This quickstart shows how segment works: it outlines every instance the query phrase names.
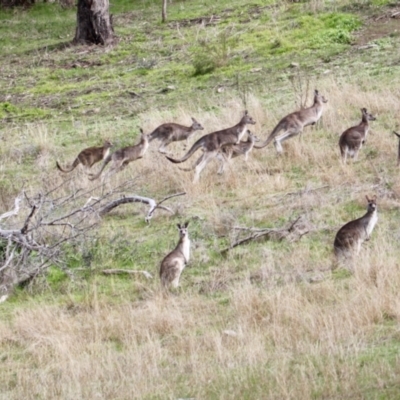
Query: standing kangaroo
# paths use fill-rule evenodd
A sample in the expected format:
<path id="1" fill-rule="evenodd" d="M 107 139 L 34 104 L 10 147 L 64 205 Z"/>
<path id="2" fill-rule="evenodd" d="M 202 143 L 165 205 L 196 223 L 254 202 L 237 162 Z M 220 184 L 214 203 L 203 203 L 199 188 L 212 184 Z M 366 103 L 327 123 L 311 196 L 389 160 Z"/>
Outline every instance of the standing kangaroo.
<path id="1" fill-rule="evenodd" d="M 223 130 L 213 132 L 206 135 L 197 140 L 191 148 L 182 158 L 177 160 L 166 156 L 168 160 L 174 163 L 182 163 L 192 156 L 198 149 L 202 149 L 204 152 L 195 164 L 195 173 L 194 182 L 197 182 L 202 171 L 209 162 L 218 155 L 219 150 L 225 145 L 232 144 L 238 144 L 246 132 L 247 131 L 246 124 L 254 124 L 256 123 L 246 110 L 240 122 L 234 126 Z"/>
<path id="2" fill-rule="evenodd" d="M 292 113 L 281 119 L 266 140 L 262 144 L 254 146 L 255 148 L 260 149 L 265 147 L 273 140 L 276 149 L 279 155 L 283 151 L 281 143 L 301 133 L 306 126 L 313 125 L 321 118 L 324 106 L 327 101 L 316 89 L 314 95 L 314 102 L 312 106 Z M 279 134 L 280 131 L 284 131 L 283 132 Z"/>
<path id="3" fill-rule="evenodd" d="M 149 141 L 156 139 L 160 139 L 161 144 L 158 150 L 161 153 L 166 153 L 166 146 L 173 142 L 178 141 L 186 140 L 186 146 L 189 139 L 196 131 L 204 129 L 203 126 L 192 117 L 192 125 L 189 127 L 184 126 L 174 123 L 166 123 L 161 125 L 154 130 L 150 135 Z"/>
<path id="4" fill-rule="evenodd" d="M 78 155 L 74 161 L 70 166 L 71 167 L 63 168 L 61 167 L 58 161 L 56 161 L 56 165 L 59 170 L 65 173 L 71 172 L 74 169 L 80 164 L 87 168 L 87 169 L 91 167 L 96 163 L 107 158 L 110 152 L 110 149 L 113 145 L 106 139 L 102 147 L 93 147 L 87 148 L 81 151 Z"/>
<path id="5" fill-rule="evenodd" d="M 179 283 L 180 276 L 185 267 L 189 260 L 190 256 L 190 241 L 187 227 L 188 227 L 189 222 L 186 222 L 184 225 L 178 224 L 177 225 L 179 232 L 179 240 L 177 246 L 162 260 L 160 268 L 160 275 L 161 283 L 164 289 L 168 288 L 170 285 L 174 288 L 178 287 Z"/>
<path id="6" fill-rule="evenodd" d="M 140 141 L 137 145 L 129 146 L 120 149 L 116 151 L 105 159 L 100 170 L 97 174 L 91 174 L 90 180 L 94 180 L 99 178 L 107 164 L 111 161 L 112 165 L 108 171 L 107 176 L 120 171 L 124 168 L 131 162 L 138 159 L 142 158 L 148 148 L 149 144 L 149 135 L 144 133 L 142 129 L 140 129 L 141 135 Z"/>
<path id="7" fill-rule="evenodd" d="M 221 163 L 220 169 L 218 170 L 218 174 L 223 174 L 226 163 L 231 159 L 239 156 L 244 155 L 246 163 L 248 161 L 248 157 L 254 146 L 255 142 L 258 142 L 259 140 L 256 135 L 255 135 L 249 130 L 247 130 L 248 137 L 246 141 L 241 141 L 240 143 L 223 146 L 221 150 L 217 156 Z"/>
<path id="8" fill-rule="evenodd" d="M 367 212 L 363 217 L 349 222 L 339 229 L 336 235 L 334 243 L 334 251 L 335 255 L 338 259 L 352 253 L 358 254 L 361 248 L 362 243 L 370 239 L 370 236 L 378 220 L 376 200 L 375 196 L 371 199 L 366 196 L 367 202 L 368 200 Z"/>
<path id="9" fill-rule="evenodd" d="M 355 160 L 357 160 L 358 154 L 359 151 L 366 140 L 369 129 L 369 125 L 368 121 L 375 121 L 376 119 L 372 114 L 368 113 L 366 108 L 361 109 L 362 114 L 362 118 L 361 122 L 357 125 L 349 128 L 342 133 L 339 140 L 339 144 L 342 160 L 345 164 L 347 160 L 347 154 Z"/>

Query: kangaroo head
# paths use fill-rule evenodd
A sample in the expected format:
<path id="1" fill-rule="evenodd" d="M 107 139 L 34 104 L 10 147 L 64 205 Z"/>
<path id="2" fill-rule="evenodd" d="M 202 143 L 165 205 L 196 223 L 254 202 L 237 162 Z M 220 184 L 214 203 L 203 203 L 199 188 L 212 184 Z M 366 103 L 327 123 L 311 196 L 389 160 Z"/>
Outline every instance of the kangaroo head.
<path id="1" fill-rule="evenodd" d="M 194 130 L 201 130 L 205 129 L 203 127 L 195 118 L 191 117 L 193 123 L 191 127 Z"/>
<path id="2" fill-rule="evenodd" d="M 372 212 L 376 210 L 377 208 L 376 200 L 376 196 L 374 196 L 371 198 L 369 198 L 366 194 L 366 197 L 368 204 L 367 208 L 368 212 Z"/>
<path id="3" fill-rule="evenodd" d="M 248 137 L 248 141 L 254 143 L 254 142 L 258 142 L 261 140 L 258 137 L 249 130 L 247 130 Z"/>
<path id="4" fill-rule="evenodd" d="M 150 134 L 145 134 L 142 128 L 140 128 L 141 137 L 140 142 L 141 143 L 142 143 L 149 140 Z"/>
<path id="5" fill-rule="evenodd" d="M 256 124 L 256 121 L 249 115 L 247 110 L 245 110 L 244 115 L 242 118 L 241 123 L 244 124 Z"/>
<path id="6" fill-rule="evenodd" d="M 105 148 L 109 148 L 113 147 L 113 145 L 109 140 L 105 140 L 103 146 Z"/>
<path id="7" fill-rule="evenodd" d="M 189 221 L 188 221 L 184 223 L 186 224 L 177 224 L 177 225 L 179 232 L 180 238 L 183 238 L 188 236 L 188 231 L 187 226 L 188 228 Z"/>
<path id="8" fill-rule="evenodd" d="M 323 103 L 327 103 L 328 101 L 323 95 L 319 94 L 319 91 L 315 89 L 314 94 L 314 104 L 319 103 L 319 104 Z"/>
<path id="9" fill-rule="evenodd" d="M 371 121 L 375 121 L 376 119 L 377 118 L 370 113 L 369 114 L 366 108 L 363 108 L 361 109 L 362 113 L 362 118 L 363 122 Z"/>

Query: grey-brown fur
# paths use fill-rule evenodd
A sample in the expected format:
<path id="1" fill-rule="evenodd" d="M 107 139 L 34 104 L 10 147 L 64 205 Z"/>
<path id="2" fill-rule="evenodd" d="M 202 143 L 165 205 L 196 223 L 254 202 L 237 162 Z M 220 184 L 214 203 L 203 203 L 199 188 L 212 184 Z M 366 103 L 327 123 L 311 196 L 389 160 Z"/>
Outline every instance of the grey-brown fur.
<path id="1" fill-rule="evenodd" d="M 357 125 L 347 129 L 341 135 L 339 140 L 339 144 L 342 160 L 346 164 L 348 154 L 349 155 L 356 160 L 358 156 L 359 151 L 366 140 L 367 135 L 369 130 L 369 121 L 375 121 L 376 119 L 372 114 L 368 113 L 366 107 L 361 109 L 362 114 L 362 118 L 361 122 Z"/>
<path id="2" fill-rule="evenodd" d="M 141 134 L 141 138 L 139 143 L 135 145 L 122 148 L 116 151 L 105 159 L 100 170 L 97 174 L 94 174 L 88 179 L 93 180 L 99 178 L 108 163 L 112 162 L 110 169 L 107 174 L 108 176 L 112 174 L 120 171 L 124 168 L 131 162 L 138 159 L 142 158 L 148 148 L 149 144 L 149 135 L 144 134 L 143 130 L 140 129 Z"/>
<path id="3" fill-rule="evenodd" d="M 323 105 L 329 101 L 325 99 L 323 95 L 319 94 L 318 90 L 315 90 L 314 95 L 314 101 L 312 106 L 289 114 L 280 120 L 269 136 L 262 144 L 254 146 L 255 148 L 260 149 L 265 147 L 272 141 L 274 140 L 275 148 L 279 154 L 283 152 L 281 142 L 285 141 L 292 137 L 296 136 L 301 133 L 306 126 L 315 124 L 319 120 L 322 115 L 323 109 Z"/>
<path id="4" fill-rule="evenodd" d="M 231 158 L 235 158 L 244 155 L 246 163 L 248 161 L 248 157 L 254 146 L 255 142 L 257 142 L 260 140 L 249 130 L 247 130 L 248 137 L 246 141 L 241 141 L 240 143 L 223 146 L 218 156 L 221 163 L 218 173 L 222 174 L 224 170 L 226 164 Z"/>
<path id="5" fill-rule="evenodd" d="M 186 224 L 177 224 L 179 232 L 179 240 L 177 246 L 162 260 L 160 268 L 160 277 L 162 286 L 166 289 L 171 286 L 175 288 L 179 286 L 179 280 L 182 272 L 189 260 L 190 256 L 190 243 L 189 234 L 187 229 L 189 222 L 184 223 Z"/>
<path id="6" fill-rule="evenodd" d="M 361 244 L 365 241 L 369 240 L 372 232 L 377 222 L 378 217 L 377 214 L 377 210 L 376 197 L 370 198 L 366 197 L 368 204 L 366 214 L 360 218 L 349 222 L 339 229 L 336 235 L 334 243 L 334 251 L 335 255 L 338 259 L 344 256 L 354 254 L 358 254 L 361 248 Z"/>
<path id="7" fill-rule="evenodd" d="M 249 124 L 254 124 L 256 123 L 246 110 L 239 123 L 232 127 L 207 134 L 196 141 L 192 147 L 182 158 L 177 160 L 167 156 L 166 158 L 173 163 L 182 163 L 192 156 L 198 149 L 202 149 L 204 152 L 200 159 L 196 162 L 194 183 L 198 180 L 201 172 L 204 168 L 212 159 L 216 157 L 220 149 L 224 146 L 230 144 L 235 144 L 239 143 L 241 139 L 247 131 L 246 126 Z"/>
<path id="8" fill-rule="evenodd" d="M 204 129 L 203 126 L 192 117 L 192 126 L 188 127 L 174 123 L 165 123 L 156 128 L 150 135 L 149 141 L 156 139 L 162 141 L 158 150 L 161 153 L 166 153 L 166 146 L 173 142 L 186 140 L 186 146 L 189 139 L 196 131 Z"/>
<path id="9" fill-rule="evenodd" d="M 56 165 L 59 170 L 65 173 L 71 172 L 74 169 L 80 164 L 87 168 L 91 168 L 94 164 L 100 161 L 105 159 L 109 155 L 110 149 L 113 146 L 112 143 L 107 140 L 105 140 L 102 147 L 93 147 L 87 148 L 81 151 L 78 155 L 74 161 L 70 166 L 65 168 L 61 167 L 58 161 L 56 161 Z"/>

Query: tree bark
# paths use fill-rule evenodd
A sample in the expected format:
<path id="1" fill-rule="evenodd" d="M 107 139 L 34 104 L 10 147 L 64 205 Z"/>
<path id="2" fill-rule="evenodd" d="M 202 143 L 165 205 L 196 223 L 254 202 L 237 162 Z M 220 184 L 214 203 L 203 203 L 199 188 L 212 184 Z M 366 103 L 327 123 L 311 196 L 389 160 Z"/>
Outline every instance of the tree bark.
<path id="1" fill-rule="evenodd" d="M 77 25 L 75 37 L 73 42 L 76 44 L 84 44 L 109 45 L 113 43 L 114 39 L 114 31 L 112 25 L 112 19 L 109 13 L 109 0 L 78 0 L 77 21 Z"/>
<path id="2" fill-rule="evenodd" d="M 162 0 L 162 22 L 165 23 L 167 19 L 167 0 Z"/>

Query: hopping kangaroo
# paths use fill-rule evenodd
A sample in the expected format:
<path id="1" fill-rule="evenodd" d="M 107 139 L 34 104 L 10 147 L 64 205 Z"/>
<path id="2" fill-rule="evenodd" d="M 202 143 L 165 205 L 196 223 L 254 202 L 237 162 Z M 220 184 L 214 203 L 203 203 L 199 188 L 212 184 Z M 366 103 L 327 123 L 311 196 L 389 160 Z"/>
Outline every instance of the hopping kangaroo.
<path id="1" fill-rule="evenodd" d="M 261 144 L 253 147 L 260 149 L 265 147 L 273 140 L 276 149 L 279 155 L 283 151 L 281 143 L 292 137 L 296 136 L 301 133 L 306 126 L 315 124 L 319 120 L 322 115 L 324 104 L 328 101 L 315 89 L 314 96 L 314 102 L 312 106 L 292 113 L 281 119 L 266 140 Z"/>
<path id="2" fill-rule="evenodd" d="M 203 155 L 199 158 L 195 164 L 195 173 L 194 182 L 198 181 L 200 174 L 205 167 L 213 158 L 217 157 L 218 153 L 223 146 L 230 144 L 238 144 L 246 132 L 247 131 L 246 124 L 254 124 L 256 123 L 246 110 L 242 118 L 239 123 L 232 127 L 222 130 L 210 133 L 197 140 L 188 152 L 179 160 L 174 159 L 167 156 L 166 158 L 173 163 L 182 163 L 192 156 L 198 149 L 202 149 L 204 151 Z"/>
<path id="3" fill-rule="evenodd" d="M 109 162 L 113 162 L 107 174 L 107 176 L 120 171 L 124 168 L 131 162 L 138 159 L 142 158 L 148 148 L 149 144 L 149 135 L 144 134 L 143 130 L 140 128 L 141 136 L 140 142 L 137 145 L 129 146 L 120 149 L 116 151 L 105 159 L 102 166 L 100 170 L 97 174 L 91 174 L 90 180 L 98 179 Z"/>
<path id="4" fill-rule="evenodd" d="M 240 143 L 223 146 L 221 150 L 217 156 L 221 163 L 220 169 L 218 170 L 218 174 L 222 174 L 224 170 L 226 163 L 231 159 L 239 156 L 244 155 L 246 163 L 248 161 L 248 157 L 254 146 L 255 142 L 257 142 L 260 140 L 249 130 L 247 130 L 248 137 L 246 141 L 241 141 Z"/>
<path id="5" fill-rule="evenodd" d="M 96 163 L 107 158 L 110 152 L 110 148 L 113 146 L 107 139 L 101 147 L 93 147 L 87 148 L 81 151 L 78 155 L 74 161 L 70 166 L 71 167 L 63 168 L 61 167 L 58 161 L 56 161 L 56 165 L 59 170 L 65 173 L 71 172 L 74 169 L 80 164 L 87 168 L 87 169 L 91 167 Z"/>
<path id="6" fill-rule="evenodd" d="M 362 146 L 365 142 L 369 129 L 369 125 L 368 121 L 375 121 L 376 119 L 372 114 L 368 113 L 367 108 L 361 108 L 362 115 L 362 119 L 360 123 L 356 126 L 349 128 L 342 133 L 339 140 L 339 144 L 342 160 L 345 164 L 347 162 L 347 155 L 357 161 L 358 153 Z"/>
<path id="7" fill-rule="evenodd" d="M 172 251 L 162 260 L 160 270 L 160 277 L 163 288 L 167 289 L 170 285 L 174 288 L 178 287 L 179 283 L 180 276 L 185 267 L 189 260 L 190 256 L 190 241 L 187 227 L 188 227 L 189 222 L 186 222 L 184 225 L 178 224 L 177 225 L 179 232 L 179 240 L 177 245 L 173 251 Z"/>
<path id="8" fill-rule="evenodd" d="M 189 139 L 196 131 L 204 129 L 202 125 L 199 123 L 192 117 L 192 125 L 189 127 L 184 126 L 174 123 L 166 123 L 161 125 L 154 130 L 150 135 L 149 141 L 156 139 L 160 139 L 161 144 L 158 150 L 161 153 L 166 153 L 166 146 L 173 142 L 186 140 L 186 146 Z"/>
<path id="9" fill-rule="evenodd" d="M 364 216 L 358 219 L 351 221 L 346 224 L 337 232 L 334 243 L 334 252 L 337 259 L 344 257 L 353 253 L 358 254 L 361 248 L 362 243 L 370 239 L 370 236 L 378 220 L 376 198 L 375 196 L 371 199 L 366 196 L 367 202 L 368 200 L 367 212 Z"/>

